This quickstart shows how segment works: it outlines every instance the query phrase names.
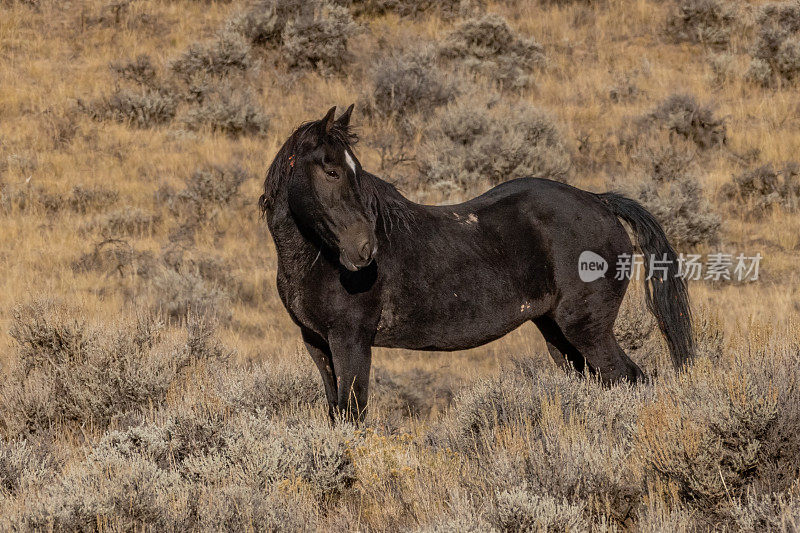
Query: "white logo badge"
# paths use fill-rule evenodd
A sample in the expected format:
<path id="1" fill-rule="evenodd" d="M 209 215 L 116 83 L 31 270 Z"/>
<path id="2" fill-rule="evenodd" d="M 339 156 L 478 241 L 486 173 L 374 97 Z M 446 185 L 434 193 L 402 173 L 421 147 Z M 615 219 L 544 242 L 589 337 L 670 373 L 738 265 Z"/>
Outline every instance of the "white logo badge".
<path id="1" fill-rule="evenodd" d="M 579 257 L 578 264 L 578 270 L 580 279 L 584 282 L 591 282 L 603 277 L 608 269 L 608 264 L 604 258 L 594 252 L 586 250 L 582 252 Z"/>

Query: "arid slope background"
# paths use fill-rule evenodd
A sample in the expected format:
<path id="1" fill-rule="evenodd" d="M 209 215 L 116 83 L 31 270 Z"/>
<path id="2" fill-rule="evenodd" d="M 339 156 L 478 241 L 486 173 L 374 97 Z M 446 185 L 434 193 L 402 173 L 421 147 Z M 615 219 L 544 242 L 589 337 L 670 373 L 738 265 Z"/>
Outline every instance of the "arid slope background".
<path id="1" fill-rule="evenodd" d="M 212 2 L 181 0 L 0 1 L 0 529 L 29 530 L 513 530 L 798 530 L 800 526 L 800 304 L 800 98 L 800 3 L 638 0 L 475 2 L 413 0 Z M 699 280 L 690 286 L 699 356 L 688 372 L 676 377 L 635 281 L 617 324 L 618 337 L 652 379 L 648 386 L 606 388 L 555 369 L 535 328 L 527 326 L 488 346 L 452 354 L 375 350 L 371 411 L 365 428 L 328 425 L 320 380 L 276 294 L 274 247 L 256 206 L 265 170 L 283 140 L 300 123 L 355 101 L 356 153 L 365 168 L 392 181 L 412 200 L 435 203 L 460 201 L 508 178 L 533 175 L 561 180 L 592 191 L 621 190 L 643 202 L 662 221 L 679 252 L 764 255 L 757 282 Z"/>

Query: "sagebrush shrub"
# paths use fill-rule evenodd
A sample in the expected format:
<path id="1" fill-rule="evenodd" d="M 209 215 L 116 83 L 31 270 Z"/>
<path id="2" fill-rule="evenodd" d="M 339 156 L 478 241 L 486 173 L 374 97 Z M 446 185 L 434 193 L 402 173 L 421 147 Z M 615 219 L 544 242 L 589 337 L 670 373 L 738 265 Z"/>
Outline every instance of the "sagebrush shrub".
<path id="1" fill-rule="evenodd" d="M 0 412 L 0 429 L 10 435 L 33 433 L 46 430 L 54 426 L 70 424 L 92 424 L 96 427 L 105 427 L 114 417 L 150 406 L 158 406 L 164 401 L 167 391 L 193 357 L 185 347 L 162 342 L 160 322 L 146 315 L 133 323 L 111 324 L 99 327 L 77 319 L 70 319 L 65 311 L 48 302 L 35 302 L 16 309 L 10 333 L 15 342 L 17 359 L 11 370 L 11 378 L 0 386 L 2 405 Z"/>
<path id="2" fill-rule="evenodd" d="M 715 85 L 721 85 L 733 79 L 737 71 L 736 66 L 736 57 L 734 54 L 727 52 L 721 52 L 721 53 L 709 55 L 708 62 L 712 73 L 713 79 Z"/>
<path id="3" fill-rule="evenodd" d="M 721 192 L 726 198 L 746 204 L 750 207 L 750 213 L 754 215 L 760 215 L 771 210 L 775 206 L 780 206 L 786 209 L 796 209 L 800 203 L 800 167 L 795 163 L 788 163 L 779 171 L 769 164 L 748 170 L 736 176 L 722 187 Z"/>
<path id="4" fill-rule="evenodd" d="M 560 502 L 551 496 L 532 493 L 521 487 L 503 491 L 497 495 L 497 506 L 495 522 L 501 531 L 570 531 L 589 530 L 588 524 L 583 515 L 583 508 L 581 504 L 572 505 L 565 501 Z"/>
<path id="5" fill-rule="evenodd" d="M 354 34 L 357 28 L 348 10 L 343 7 L 323 3 L 310 13 L 289 21 L 284 29 L 282 54 L 288 65 L 294 68 L 310 68 L 325 71 L 340 72 L 351 59 L 347 46 L 349 38 Z"/>
<path id="6" fill-rule="evenodd" d="M 217 165 L 198 168 L 189 178 L 184 189 L 176 193 L 168 194 L 166 200 L 171 212 L 177 217 L 194 219 L 201 221 L 207 219 L 211 211 L 229 206 L 240 197 L 240 187 L 251 176 L 239 166 L 223 166 Z"/>
<path id="7" fill-rule="evenodd" d="M 280 530 L 312 533 L 319 530 L 320 514 L 319 505 L 312 499 L 291 491 L 282 491 L 269 488 L 265 491 L 256 490 L 243 484 L 233 484 L 205 490 L 199 495 L 197 506 L 199 528 L 208 531 L 265 531 Z"/>
<path id="8" fill-rule="evenodd" d="M 167 318 L 181 322 L 185 322 L 190 315 L 195 314 L 212 317 L 222 321 L 229 321 L 231 317 L 230 305 L 231 295 L 223 288 L 192 271 L 177 271 L 163 267 L 152 279 L 153 309 Z"/>
<path id="9" fill-rule="evenodd" d="M 110 120 L 124 123 L 141 128 L 149 128 L 168 123 L 175 117 L 179 101 L 174 94 L 167 91 L 150 89 L 136 89 L 120 88 L 109 96 L 103 97 L 92 102 L 78 101 L 79 108 L 92 118 L 96 120 Z"/>
<path id="10" fill-rule="evenodd" d="M 33 512 L 20 518 L 18 527 L 37 529 L 51 525 L 57 530 L 91 530 L 100 521 L 114 523 L 122 530 L 142 529 L 148 527 L 164 530 L 187 530 L 191 524 L 193 503 L 189 485 L 177 472 L 161 469 L 145 454 L 120 452 L 102 441 L 82 463 L 66 472 L 59 480 L 47 489 Z"/>
<path id="11" fill-rule="evenodd" d="M 316 0 L 304 2 L 296 0 L 261 0 L 253 5 L 246 11 L 232 18 L 228 23 L 228 29 L 238 32 L 255 45 L 279 49 L 287 64 L 294 68 L 311 68 L 326 72 L 339 72 L 351 59 L 348 49 L 348 42 L 358 29 L 347 8 L 325 0 Z"/>
<path id="12" fill-rule="evenodd" d="M 109 67 L 114 74 L 120 79 L 130 81 L 140 85 L 154 87 L 157 76 L 157 71 L 150 56 L 146 54 L 140 54 L 135 59 L 115 62 L 112 62 Z"/>
<path id="13" fill-rule="evenodd" d="M 668 131 L 671 136 L 678 136 L 693 142 L 700 149 L 708 149 L 720 146 L 727 142 L 727 133 L 724 119 L 716 117 L 713 108 L 699 104 L 693 96 L 682 94 L 673 94 L 665 100 L 649 113 L 638 119 L 639 128 L 644 131 L 653 127 Z"/>
<path id="14" fill-rule="evenodd" d="M 277 46 L 281 44 L 284 29 L 289 20 L 296 17 L 301 13 L 304 4 L 315 4 L 299 0 L 259 0 L 251 5 L 247 11 L 237 14 L 228 23 L 229 28 L 240 33 L 255 45 L 266 46 Z"/>
<path id="15" fill-rule="evenodd" d="M 216 76 L 223 76 L 236 71 L 245 71 L 253 65 L 250 44 L 242 35 L 234 32 L 223 32 L 214 39 L 208 42 L 192 44 L 182 55 L 172 62 L 171 69 L 176 73 L 189 80 L 192 76 L 206 74 Z"/>
<path id="16" fill-rule="evenodd" d="M 428 0 L 336 0 L 336 3 L 350 7 L 354 14 L 372 16 L 381 15 L 392 12 L 404 17 L 415 16 L 435 10 L 441 16 L 448 19 L 458 16 L 462 16 L 479 13 L 485 9 L 485 2 L 481 0 L 444 0 L 440 1 Z"/>
<path id="17" fill-rule="evenodd" d="M 684 506 L 673 503 L 669 504 L 657 498 L 650 498 L 637 518 L 637 531 L 643 533 L 684 532 L 693 531 L 697 526 L 693 513 Z"/>
<path id="18" fill-rule="evenodd" d="M 377 62 L 371 73 L 372 92 L 366 98 L 369 103 L 366 110 L 384 117 L 403 117 L 416 113 L 427 113 L 453 100 L 459 92 L 452 76 L 438 67 L 433 49 L 422 49 L 386 58 Z"/>
<path id="19" fill-rule="evenodd" d="M 137 207 L 127 206 L 97 217 L 84 226 L 85 231 L 98 231 L 104 238 L 123 237 L 129 236 L 140 237 L 152 234 L 162 218 L 159 214 L 151 213 Z"/>
<path id="20" fill-rule="evenodd" d="M 666 33 L 672 39 L 679 42 L 686 41 L 715 46 L 724 46 L 729 44 L 732 31 L 737 21 L 737 7 L 734 3 L 720 0 L 682 0 L 668 17 L 666 25 Z"/>
<path id="21" fill-rule="evenodd" d="M 108 522 L 126 530 L 153 528 L 168 530 L 248 529 L 273 530 L 291 526 L 293 530 L 314 529 L 319 502 L 336 495 L 354 481 L 354 469 L 347 449 L 357 437 L 350 427 L 331 428 L 328 424 L 274 422 L 262 415 L 242 415 L 227 421 L 221 417 L 209 417 L 207 430 L 187 431 L 187 419 L 172 416 L 160 424 L 151 424 L 108 433 L 90 450 L 85 459 L 68 470 L 51 486 L 43 490 L 43 496 L 32 511 L 18 520 L 17 527 L 40 528 L 50 524 L 58 530 L 85 530 L 100 522 Z"/>
<path id="22" fill-rule="evenodd" d="M 715 212 L 706 198 L 696 175 L 688 174 L 667 182 L 658 182 L 646 177 L 630 189 L 629 194 L 644 205 L 663 226 L 670 242 L 677 247 L 690 247 L 705 243 L 715 243 L 718 239 L 721 222 L 720 216 Z"/>
<path id="23" fill-rule="evenodd" d="M 261 413 L 270 415 L 310 404 L 316 404 L 324 400 L 324 389 L 316 369 L 310 359 L 304 353 L 299 356 L 283 361 L 279 364 L 262 363 L 238 372 L 227 372 L 220 378 L 219 395 L 237 412 Z"/>
<path id="24" fill-rule="evenodd" d="M 37 485 L 51 480 L 55 469 L 58 465 L 50 450 L 41 443 L 33 443 L 26 439 L 20 438 L 8 440 L 0 437 L 0 500 L 4 494 L 16 495 Z"/>
<path id="25" fill-rule="evenodd" d="M 77 213 L 84 214 L 101 210 L 117 202 L 119 195 L 117 191 L 103 186 L 91 186 L 75 185 L 72 189 L 68 202 L 71 210 Z"/>
<path id="26" fill-rule="evenodd" d="M 540 367 L 534 361 L 522 360 L 496 378 L 480 381 L 457 394 L 451 411 L 430 437 L 436 445 L 453 449 L 470 456 L 478 455 L 477 460 L 488 473 L 492 488 L 513 491 L 524 485 L 529 493 L 566 507 L 560 510 L 565 521 L 577 518 L 572 507 L 585 508 L 583 518 L 593 520 L 601 518 L 621 522 L 629 511 L 638 504 L 641 490 L 630 466 L 634 459 L 634 437 L 638 412 L 637 404 L 645 399 L 649 391 L 622 386 L 606 389 L 592 378 L 582 381 L 557 369 Z M 536 502 L 528 502 L 527 511 L 511 512 L 510 501 L 505 512 L 509 517 L 537 516 Z M 512 450 L 496 443 L 513 437 L 518 444 Z"/>
<path id="27" fill-rule="evenodd" d="M 506 20 L 498 15 L 490 14 L 480 18 L 470 19 L 462 23 L 447 35 L 439 50 L 441 55 L 446 58 L 459 61 L 465 68 L 485 75 L 494 82 L 498 82 L 505 87 L 518 88 L 530 85 L 533 81 L 530 73 L 533 69 L 543 66 L 546 62 L 542 46 L 533 40 L 519 36 L 511 29 Z"/>
<path id="28" fill-rule="evenodd" d="M 723 361 L 698 363 L 692 371 L 667 384 L 653 405 L 645 407 L 639 423 L 638 443 L 650 473 L 676 486 L 684 503 L 691 506 L 710 524 L 723 525 L 736 511 L 734 502 L 752 489 L 761 494 L 783 494 L 792 489 L 798 475 L 800 446 L 794 437 L 799 429 L 800 380 L 797 349 L 791 348 L 777 353 L 762 349 L 758 355 L 744 357 L 737 354 Z"/>
<path id="29" fill-rule="evenodd" d="M 791 83 L 800 77 L 800 36 L 794 36 L 782 30 L 778 30 L 768 27 L 761 30 L 752 52 L 753 58 L 747 73 L 748 78 L 766 87 L 776 85 L 778 80 Z"/>
<path id="30" fill-rule="evenodd" d="M 480 503 L 472 500 L 469 494 L 464 491 L 453 490 L 448 496 L 447 510 L 437 516 L 435 520 L 416 529 L 414 533 L 477 533 L 495 531 L 493 526 L 484 515 L 486 509 L 479 509 Z"/>
<path id="31" fill-rule="evenodd" d="M 752 60 L 747 75 L 752 80 L 764 86 L 773 86 L 780 82 L 791 83 L 800 78 L 800 3 L 796 0 L 792 0 L 785 2 L 772 2 L 762 5 L 758 12 L 758 19 L 759 27 L 756 40 L 751 50 Z"/>
<path id="32" fill-rule="evenodd" d="M 156 259 L 151 252 L 136 249 L 127 242 L 119 239 L 106 239 L 95 245 L 91 251 L 83 254 L 73 262 L 72 267 L 75 272 L 101 272 L 107 275 L 117 274 L 123 278 L 134 274 L 144 279 L 150 278 L 156 270 Z"/>
<path id="33" fill-rule="evenodd" d="M 256 100 L 257 98 L 249 88 L 226 82 L 221 82 L 210 86 L 203 89 L 201 100 L 188 110 L 183 118 L 184 123 L 191 130 L 201 130 L 206 128 L 214 132 L 224 133 L 231 137 L 237 137 L 245 135 L 263 136 L 268 131 L 270 120 Z"/>
<path id="34" fill-rule="evenodd" d="M 761 5 L 758 12 L 757 19 L 758 23 L 765 25 L 772 25 L 788 32 L 800 32 L 800 1 L 796 0 L 790 0 L 781 2 L 768 2 Z"/>
<path id="35" fill-rule="evenodd" d="M 732 517 L 732 526 L 739 531 L 751 533 L 757 533 L 763 531 L 797 531 L 800 527 L 800 501 L 798 501 L 797 490 L 793 488 L 785 493 L 774 493 L 760 494 L 751 490 L 747 495 L 734 501 L 730 513 Z"/>
<path id="36" fill-rule="evenodd" d="M 662 142 L 658 139 L 646 140 L 637 147 L 631 157 L 632 161 L 639 167 L 643 169 L 652 180 L 658 183 L 670 182 L 678 180 L 696 171 L 697 147 L 690 141 L 681 142 L 678 138 L 666 143 Z"/>
<path id="37" fill-rule="evenodd" d="M 552 116 L 525 102 L 477 103 L 469 98 L 445 108 L 438 116 L 435 127 L 427 136 L 420 162 L 421 180 L 437 187 L 473 187 L 487 184 L 494 185 L 511 179 L 528 176 L 567 181 L 571 168 L 571 156 L 561 133 Z"/>

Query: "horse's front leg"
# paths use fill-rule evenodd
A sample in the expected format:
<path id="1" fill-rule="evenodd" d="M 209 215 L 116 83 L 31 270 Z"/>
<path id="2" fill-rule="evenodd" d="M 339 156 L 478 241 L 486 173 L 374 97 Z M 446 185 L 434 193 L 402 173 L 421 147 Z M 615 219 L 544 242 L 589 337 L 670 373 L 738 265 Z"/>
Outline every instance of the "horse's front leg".
<path id="1" fill-rule="evenodd" d="M 369 335 L 350 329 L 346 331 L 333 331 L 329 333 L 328 339 L 331 351 L 337 388 L 337 406 L 339 413 L 344 415 L 347 420 L 354 422 L 362 422 L 366 414 L 371 363 L 371 339 Z"/>
<path id="2" fill-rule="evenodd" d="M 338 400 L 336 379 L 334 373 L 330 347 L 326 340 L 311 330 L 305 328 L 301 328 L 304 342 L 309 353 L 317 366 L 322 378 L 328 404 L 328 412 L 332 421 L 336 420 L 338 405 Z"/>

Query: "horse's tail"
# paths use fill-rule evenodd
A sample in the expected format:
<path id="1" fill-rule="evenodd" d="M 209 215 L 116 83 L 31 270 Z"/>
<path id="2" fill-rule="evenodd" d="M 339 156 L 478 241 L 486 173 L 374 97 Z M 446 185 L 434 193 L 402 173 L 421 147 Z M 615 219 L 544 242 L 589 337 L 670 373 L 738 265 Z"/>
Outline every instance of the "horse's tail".
<path id="1" fill-rule="evenodd" d="M 686 281 L 679 275 L 677 254 L 668 241 L 664 231 L 654 216 L 636 201 L 615 193 L 605 193 L 598 196 L 617 217 L 627 222 L 631 227 L 635 235 L 638 247 L 644 256 L 644 264 L 647 274 L 651 273 L 650 264 L 653 259 L 661 261 L 666 270 L 654 269 L 651 276 L 647 276 L 645 283 L 646 305 L 656 318 L 660 329 L 666 340 L 675 368 L 680 369 L 694 357 L 691 317 Z"/>

